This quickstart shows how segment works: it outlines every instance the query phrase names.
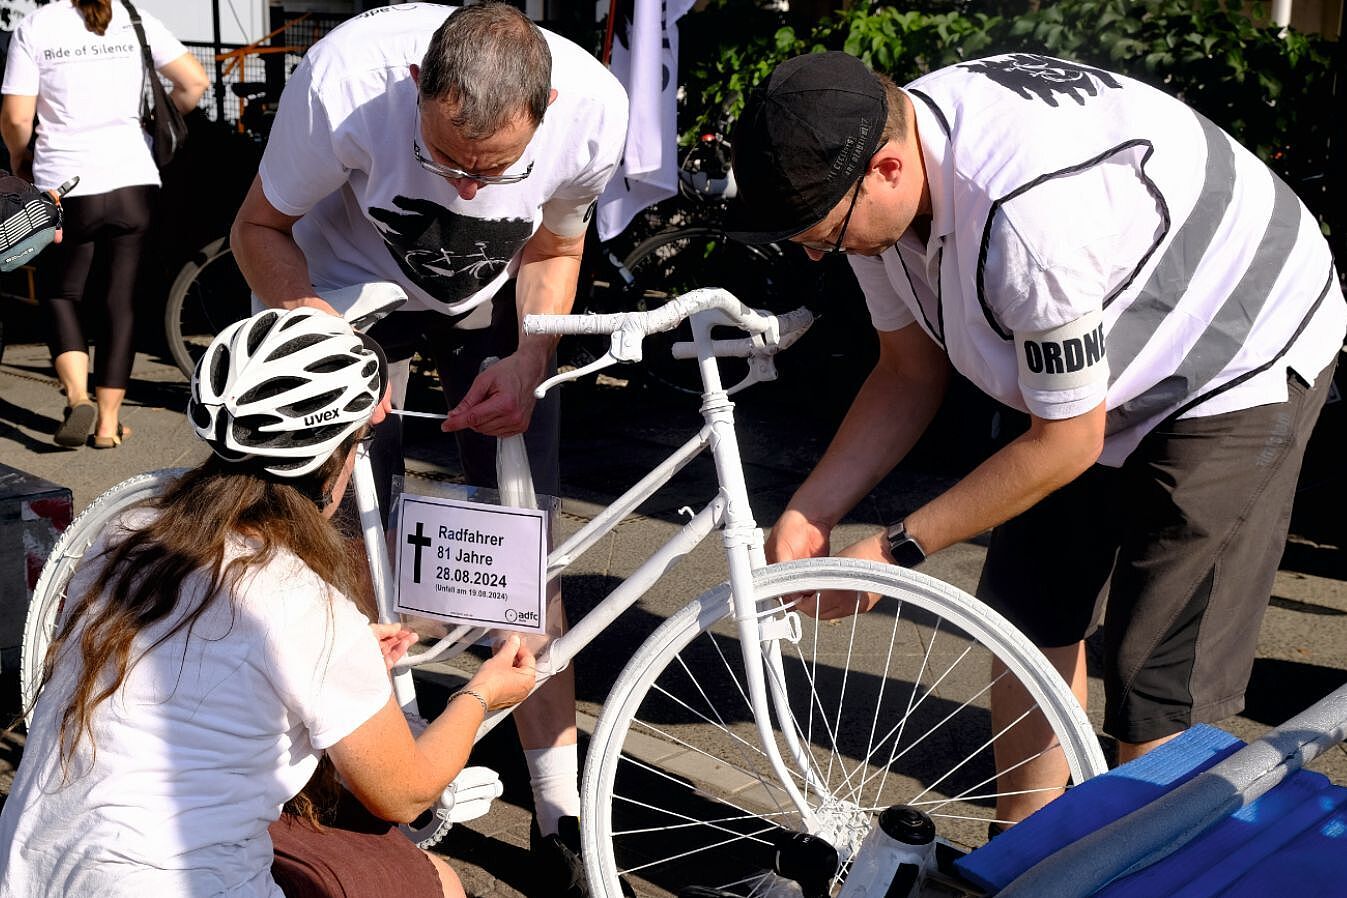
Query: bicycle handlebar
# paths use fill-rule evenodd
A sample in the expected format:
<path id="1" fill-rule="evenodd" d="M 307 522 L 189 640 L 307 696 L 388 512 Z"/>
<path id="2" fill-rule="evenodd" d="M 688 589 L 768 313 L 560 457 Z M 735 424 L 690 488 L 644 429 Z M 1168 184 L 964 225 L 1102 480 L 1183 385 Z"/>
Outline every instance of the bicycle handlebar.
<path id="1" fill-rule="evenodd" d="M 776 379 L 773 357 L 779 350 L 792 344 L 813 322 L 812 312 L 804 308 L 779 316 L 749 308 L 722 288 L 704 288 L 688 292 L 651 311 L 585 315 L 526 315 L 523 324 L 523 333 L 549 335 L 608 334 L 612 343 L 603 356 L 579 369 L 559 373 L 541 383 L 534 391 L 539 399 L 552 387 L 597 371 L 619 362 L 641 361 L 643 339 L 650 334 L 673 329 L 693 315 L 717 314 L 721 320 L 710 322 L 738 327 L 753 335 L 747 339 L 711 341 L 712 355 L 744 357 L 750 359 L 750 374 L 727 392 L 733 393 L 753 383 Z M 675 343 L 675 358 L 692 358 L 697 356 L 695 344 Z"/>
<path id="2" fill-rule="evenodd" d="M 802 307 L 777 316 L 779 326 L 779 339 L 775 345 L 763 345 L 761 338 L 742 338 L 731 340 L 713 340 L 712 345 L 716 357 L 730 357 L 745 358 L 761 355 L 773 355 L 793 345 L 813 324 L 814 316 L 808 308 Z M 686 360 L 697 358 L 695 343 L 681 340 L 672 345 L 671 351 L 674 358 Z"/>
<path id="3" fill-rule="evenodd" d="M 657 309 L 643 312 L 630 312 L 584 315 L 526 315 L 522 329 L 525 334 L 565 335 L 622 333 L 640 337 L 650 334 L 671 330 L 684 320 L 699 312 L 718 310 L 726 314 L 729 323 L 755 334 L 763 334 L 771 342 L 778 340 L 777 317 L 747 307 L 726 290 L 719 288 L 700 288 L 679 296 Z"/>

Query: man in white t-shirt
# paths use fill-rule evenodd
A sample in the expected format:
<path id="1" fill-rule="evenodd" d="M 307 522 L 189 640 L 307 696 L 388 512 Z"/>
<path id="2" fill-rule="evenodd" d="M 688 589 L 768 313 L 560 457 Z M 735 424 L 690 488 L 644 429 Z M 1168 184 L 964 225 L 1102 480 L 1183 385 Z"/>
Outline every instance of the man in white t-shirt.
<path id="1" fill-rule="evenodd" d="M 1283 547 L 1301 457 L 1330 385 L 1347 315 L 1333 260 L 1313 217 L 1285 184 L 1220 129 L 1174 98 L 1120 75 L 1062 60 L 1019 53 L 953 65 L 899 88 L 844 53 L 824 53 L 783 62 L 752 96 L 734 133 L 734 167 L 741 198 L 735 235 L 751 242 L 791 239 L 813 256 L 848 252 L 879 336 L 880 356 L 828 450 L 775 525 L 766 548 L 773 561 L 828 554 L 831 529 L 910 449 L 937 412 L 952 367 L 990 396 L 1028 415 L 1028 429 L 939 496 L 841 554 L 913 566 L 928 554 L 995 526 L 978 594 L 1032 637 L 1085 701 L 1084 638 L 1097 624 L 1105 591 L 1105 729 L 1117 737 L 1124 762 L 1168 740 L 1196 721 L 1217 721 L 1241 710 L 1259 628 Z M 991 696 L 998 771 L 997 827 L 1019 820 L 1049 800 L 1066 781 L 1064 761 L 1039 715 L 1014 725 L 1028 695 L 1001 685 Z M 825 617 L 856 613 L 858 597 L 823 595 L 815 611 Z"/>
<path id="2" fill-rule="evenodd" d="M 340 26 L 313 47 L 287 82 L 259 173 L 235 221 L 231 241 L 241 268 L 259 299 L 269 306 L 325 305 L 315 291 L 375 280 L 400 283 L 411 301 L 371 330 L 390 356 L 396 405 L 400 404 L 409 356 L 421 346 L 430 349 L 450 408 L 441 429 L 454 433 L 469 481 L 494 486 L 495 439 L 525 432 L 537 492 L 558 494 L 556 395 L 535 404 L 533 391 L 555 366 L 555 338 L 520 335 L 519 322 L 524 313 L 567 313 L 574 300 L 586 227 L 595 203 L 621 158 L 628 108 L 622 87 L 591 55 L 569 41 L 543 31 L 508 4 L 487 4 L 458 10 L 434 4 L 406 3 L 371 10 Z M 577 810 L 573 675 L 567 670 L 553 678 L 515 714 L 534 778 L 540 834 L 549 838 Z M 374 455 L 384 508 L 390 478 L 402 462 L 398 424 L 378 427 Z M 493 301 L 511 277 L 516 278 L 515 302 Z M 494 355 L 502 359 L 479 374 L 482 359 Z"/>

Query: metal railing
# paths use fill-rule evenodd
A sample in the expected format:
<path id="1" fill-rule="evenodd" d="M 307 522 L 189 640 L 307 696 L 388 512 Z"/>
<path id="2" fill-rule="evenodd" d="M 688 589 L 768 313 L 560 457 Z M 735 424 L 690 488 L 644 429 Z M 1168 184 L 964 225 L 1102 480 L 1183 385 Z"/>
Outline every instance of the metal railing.
<path id="1" fill-rule="evenodd" d="M 197 104 L 211 119 L 238 125 L 245 103 L 233 90 L 239 84 L 266 84 L 265 93 L 273 101 L 278 97 L 287 79 L 310 46 L 351 16 L 347 14 L 314 12 L 288 15 L 276 9 L 272 32 L 252 44 L 239 44 L 185 41 L 184 43 L 211 76 L 211 84 Z"/>

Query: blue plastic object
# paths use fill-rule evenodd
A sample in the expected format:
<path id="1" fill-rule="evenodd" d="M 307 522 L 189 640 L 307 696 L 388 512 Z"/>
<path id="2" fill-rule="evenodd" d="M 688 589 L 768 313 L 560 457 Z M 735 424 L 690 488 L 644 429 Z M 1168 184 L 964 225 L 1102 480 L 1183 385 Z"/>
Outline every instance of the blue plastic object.
<path id="1" fill-rule="evenodd" d="M 1347 790 L 1316 773 L 1298 771 L 1259 798 L 1207 829 L 1178 851 L 1144 869 L 1118 879 L 1093 894 L 1101 898 L 1216 898 L 1293 895 L 1299 898 L 1347 898 Z M 1243 746 L 1242 742 L 1214 727 L 1198 726 L 1150 754 L 1081 785 L 956 864 L 961 874 L 994 894 L 1054 851 L 1128 814 L 1196 776 Z"/>

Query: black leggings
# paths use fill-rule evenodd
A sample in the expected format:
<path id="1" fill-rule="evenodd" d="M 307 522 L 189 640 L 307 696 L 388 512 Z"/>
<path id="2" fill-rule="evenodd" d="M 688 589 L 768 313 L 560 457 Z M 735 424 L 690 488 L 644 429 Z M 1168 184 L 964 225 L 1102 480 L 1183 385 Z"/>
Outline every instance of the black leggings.
<path id="1" fill-rule="evenodd" d="M 95 372 L 95 387 L 124 389 L 129 382 L 134 352 L 134 289 L 157 186 L 137 185 L 100 194 L 64 198 L 63 241 L 54 248 L 54 288 L 48 296 L 52 327 L 49 345 L 53 358 L 68 351 L 88 352 L 88 346 L 81 323 L 80 304 L 85 298 L 101 302 L 103 319 Z M 104 288 L 102 297 L 88 293 L 94 283 Z"/>

